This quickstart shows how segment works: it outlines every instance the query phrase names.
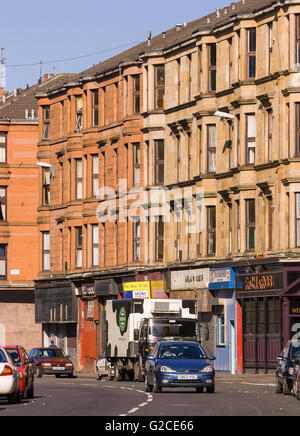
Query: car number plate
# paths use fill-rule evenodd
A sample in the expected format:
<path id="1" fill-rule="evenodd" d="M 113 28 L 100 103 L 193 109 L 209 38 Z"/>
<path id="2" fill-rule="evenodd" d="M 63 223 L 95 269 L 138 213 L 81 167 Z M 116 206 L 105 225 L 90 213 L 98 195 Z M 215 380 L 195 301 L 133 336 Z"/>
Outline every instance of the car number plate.
<path id="1" fill-rule="evenodd" d="M 197 375 L 178 375 L 178 379 L 181 380 L 197 380 Z"/>
<path id="2" fill-rule="evenodd" d="M 53 370 L 65 370 L 65 368 L 63 367 L 52 367 Z"/>

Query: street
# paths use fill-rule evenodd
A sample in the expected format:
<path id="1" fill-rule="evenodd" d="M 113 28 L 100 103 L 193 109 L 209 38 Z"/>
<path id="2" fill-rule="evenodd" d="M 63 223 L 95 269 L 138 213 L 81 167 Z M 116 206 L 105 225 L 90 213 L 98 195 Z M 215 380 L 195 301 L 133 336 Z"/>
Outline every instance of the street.
<path id="1" fill-rule="evenodd" d="M 100 381 L 90 378 L 77 377 L 72 379 L 47 377 L 35 380 L 35 398 L 31 400 L 23 400 L 19 405 L 9 405 L 5 399 L 0 399 L 0 416 L 91 416 L 114 417 L 158 417 L 233 416 L 300 416 L 300 402 L 293 397 L 274 393 L 274 377 L 269 375 L 234 376 L 226 375 L 216 375 L 216 394 L 195 393 L 194 389 L 184 389 L 165 390 L 160 394 L 144 393 L 144 383 Z"/>

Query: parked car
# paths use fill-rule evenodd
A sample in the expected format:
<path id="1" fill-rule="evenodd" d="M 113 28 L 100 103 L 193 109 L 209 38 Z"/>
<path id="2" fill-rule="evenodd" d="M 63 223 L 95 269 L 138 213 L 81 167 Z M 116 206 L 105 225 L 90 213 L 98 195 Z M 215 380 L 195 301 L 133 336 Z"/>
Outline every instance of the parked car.
<path id="1" fill-rule="evenodd" d="M 299 352 L 294 360 L 295 370 L 294 368 L 293 381 L 293 389 L 292 387 L 293 394 L 299 401 L 300 399 L 300 349 Z"/>
<path id="2" fill-rule="evenodd" d="M 66 375 L 69 377 L 73 377 L 74 370 L 74 366 L 71 360 L 70 361 L 70 356 L 66 356 L 63 350 L 57 348 L 53 348 L 49 347 L 47 348 L 33 348 L 29 354 L 29 358 L 32 358 L 34 361 L 33 365 L 34 369 L 34 373 L 36 373 L 38 378 L 40 378 L 44 375 L 54 375 L 59 378 L 62 375 Z"/>
<path id="3" fill-rule="evenodd" d="M 0 350 L 0 397 L 7 397 L 9 404 L 14 404 L 18 403 L 21 399 L 20 388 L 20 383 L 21 377 L 20 373 L 15 366 L 11 358 L 5 349 L 1 347 Z"/>
<path id="4" fill-rule="evenodd" d="M 278 358 L 279 362 L 276 371 L 276 393 L 282 393 L 285 395 L 290 395 L 293 387 L 295 368 L 295 361 L 300 351 L 300 340 L 289 340 L 284 349 Z"/>
<path id="5" fill-rule="evenodd" d="M 163 387 L 171 388 L 176 387 L 194 387 L 198 393 L 201 393 L 205 387 L 208 393 L 214 393 L 215 389 L 215 371 L 210 362 L 216 359 L 214 356 L 208 357 L 200 344 L 196 342 L 168 341 L 163 341 L 154 345 L 152 352 L 147 358 L 145 369 L 145 391 L 150 392 L 152 391 L 157 393 L 161 392 Z"/>
<path id="6" fill-rule="evenodd" d="M 15 346 L 8 346 L 2 347 L 7 351 L 21 375 L 20 388 L 20 392 L 24 399 L 30 399 L 34 398 L 34 373 L 32 363 L 33 365 L 33 359 L 29 359 L 29 358 L 25 350 L 22 346 L 17 345 Z"/>

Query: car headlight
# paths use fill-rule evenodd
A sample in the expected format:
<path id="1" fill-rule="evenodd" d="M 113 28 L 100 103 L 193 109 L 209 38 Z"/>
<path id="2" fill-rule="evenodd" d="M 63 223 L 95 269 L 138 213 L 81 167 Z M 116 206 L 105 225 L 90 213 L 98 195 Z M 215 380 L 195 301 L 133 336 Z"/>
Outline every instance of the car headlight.
<path id="1" fill-rule="evenodd" d="M 205 367 L 200 371 L 204 373 L 209 373 L 213 372 L 212 366 L 211 367 L 210 365 Z"/>
<path id="2" fill-rule="evenodd" d="M 41 366 L 46 367 L 51 367 L 51 364 L 49 363 L 42 363 Z"/>
<path id="3" fill-rule="evenodd" d="M 166 366 L 162 366 L 160 370 L 162 372 L 173 373 L 177 372 L 172 369 Z"/>
<path id="4" fill-rule="evenodd" d="M 73 364 L 72 363 L 68 363 L 64 366 L 69 367 L 73 367 Z"/>

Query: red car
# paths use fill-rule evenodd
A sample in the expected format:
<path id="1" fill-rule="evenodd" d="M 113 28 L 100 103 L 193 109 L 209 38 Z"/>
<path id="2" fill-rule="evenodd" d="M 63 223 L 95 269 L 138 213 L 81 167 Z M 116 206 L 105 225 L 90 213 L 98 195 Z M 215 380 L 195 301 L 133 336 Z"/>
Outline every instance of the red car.
<path id="1" fill-rule="evenodd" d="M 66 356 L 63 350 L 55 347 L 50 347 L 46 348 L 36 348 L 32 349 L 29 353 L 29 357 L 34 360 L 34 370 L 38 378 L 40 378 L 44 375 L 54 375 L 59 378 L 62 375 L 66 375 L 70 378 L 74 377 L 73 376 L 74 370 L 74 366 L 71 360 L 70 361 L 70 356 Z"/>
<path id="2" fill-rule="evenodd" d="M 33 359 L 29 359 L 29 358 L 25 350 L 22 346 L 17 345 L 15 346 L 8 346 L 2 347 L 7 351 L 21 375 L 20 386 L 20 392 L 24 399 L 29 399 L 34 398 L 34 375 L 32 363 L 33 363 Z"/>

